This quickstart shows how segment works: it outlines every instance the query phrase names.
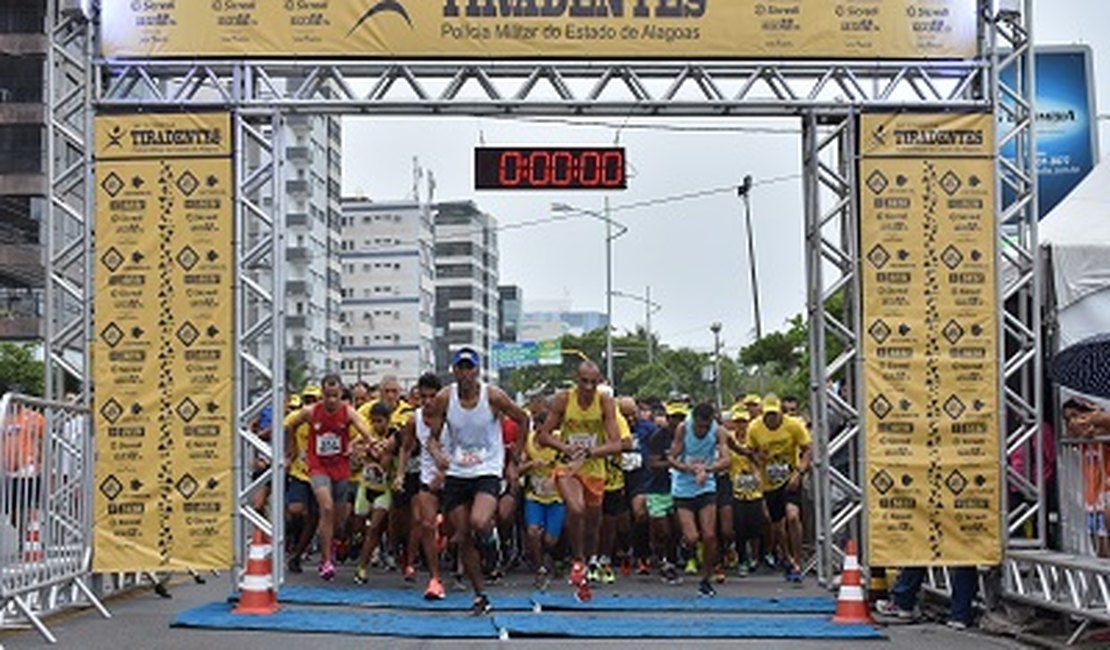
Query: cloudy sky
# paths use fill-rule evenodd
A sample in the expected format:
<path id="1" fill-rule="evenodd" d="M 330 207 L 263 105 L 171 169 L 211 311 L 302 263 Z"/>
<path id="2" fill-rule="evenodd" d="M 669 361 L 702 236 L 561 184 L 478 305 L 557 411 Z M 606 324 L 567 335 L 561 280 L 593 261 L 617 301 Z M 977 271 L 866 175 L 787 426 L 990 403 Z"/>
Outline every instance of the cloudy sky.
<path id="1" fill-rule="evenodd" d="M 474 146 L 529 145 L 619 145 L 626 146 L 631 176 L 628 190 L 609 194 L 613 218 L 628 226 L 628 233 L 614 242 L 614 289 L 642 295 L 647 285 L 662 308 L 652 319 L 655 330 L 665 343 L 710 350 L 714 340 L 709 326 L 717 320 L 723 324 L 722 338 L 730 355 L 752 338 L 754 324 L 741 203 L 733 189 L 747 173 L 755 179 L 752 202 L 764 330 L 780 329 L 789 317 L 803 311 L 805 302 L 799 124 L 796 120 L 623 120 L 598 118 L 589 125 L 520 119 L 358 117 L 344 119 L 344 193 L 385 201 L 411 196 L 413 157 L 436 177 L 438 200 L 471 199 L 500 221 L 501 283 L 523 286 L 525 301 L 570 300 L 575 309 L 605 311 L 605 223 L 585 217 L 514 229 L 510 226 L 552 216 L 551 204 L 557 201 L 600 213 L 606 196 L 592 192 L 477 192 L 473 190 L 472 161 Z M 1105 80 L 1110 67 L 1110 3 L 1093 0 L 1057 0 L 1036 3 L 1035 37 L 1038 44 L 1088 43 L 1095 49 L 1095 78 Z M 629 331 L 644 322 L 644 306 L 634 300 L 614 298 L 614 324 Z M 1110 82 L 1100 86 L 1099 107 L 1110 101 Z M 698 198 L 665 202 L 671 197 L 700 193 Z"/>

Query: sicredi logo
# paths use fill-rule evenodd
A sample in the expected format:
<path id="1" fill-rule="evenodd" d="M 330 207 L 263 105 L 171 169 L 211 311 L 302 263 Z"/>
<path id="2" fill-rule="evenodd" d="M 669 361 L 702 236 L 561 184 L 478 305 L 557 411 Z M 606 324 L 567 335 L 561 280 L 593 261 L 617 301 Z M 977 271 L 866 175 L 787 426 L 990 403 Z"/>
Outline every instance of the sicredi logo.
<path id="1" fill-rule="evenodd" d="M 394 13 L 403 18 L 410 28 L 413 28 L 413 23 L 407 11 L 399 0 L 378 0 L 365 11 L 351 28 L 348 32 L 347 36 L 351 35 L 370 19 L 379 14 L 388 13 Z"/>
<path id="2" fill-rule="evenodd" d="M 444 0 L 443 17 L 451 18 L 463 15 L 468 18 L 531 17 L 557 18 L 561 17 L 586 18 L 625 17 L 625 2 L 584 2 L 580 0 L 519 0 L 515 2 L 503 0 L 496 2 L 492 0 Z M 632 18 L 699 18 L 705 14 L 708 0 L 629 0 Z"/>

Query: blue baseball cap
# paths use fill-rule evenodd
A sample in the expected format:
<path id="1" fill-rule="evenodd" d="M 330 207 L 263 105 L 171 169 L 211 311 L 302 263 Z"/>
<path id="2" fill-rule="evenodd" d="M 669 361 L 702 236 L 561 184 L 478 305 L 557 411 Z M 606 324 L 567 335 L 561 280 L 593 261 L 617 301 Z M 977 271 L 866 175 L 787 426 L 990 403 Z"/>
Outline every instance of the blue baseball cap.
<path id="1" fill-rule="evenodd" d="M 456 351 L 453 357 L 452 365 L 457 366 L 461 363 L 469 363 L 475 367 L 480 367 L 480 357 L 477 351 L 469 347 L 463 347 Z"/>

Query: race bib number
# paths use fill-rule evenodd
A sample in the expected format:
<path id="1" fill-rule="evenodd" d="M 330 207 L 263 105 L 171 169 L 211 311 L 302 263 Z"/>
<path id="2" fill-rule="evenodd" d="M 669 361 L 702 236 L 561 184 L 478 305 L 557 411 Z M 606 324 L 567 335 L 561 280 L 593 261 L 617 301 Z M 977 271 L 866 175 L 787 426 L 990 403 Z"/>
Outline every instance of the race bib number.
<path id="1" fill-rule="evenodd" d="M 754 492 L 760 488 L 760 478 L 752 474 L 741 474 L 737 476 L 735 487 L 735 490 L 739 492 Z"/>
<path id="2" fill-rule="evenodd" d="M 474 467 L 479 465 L 483 462 L 484 456 L 482 448 L 460 448 L 456 450 L 455 457 L 456 464 L 461 467 Z"/>
<path id="3" fill-rule="evenodd" d="M 556 493 L 556 488 L 553 481 L 545 477 L 533 475 L 529 477 L 531 492 L 537 497 L 542 498 L 553 497 Z"/>
<path id="4" fill-rule="evenodd" d="M 416 473 L 420 471 L 420 460 L 419 456 L 414 456 L 409 458 L 406 465 L 405 469 L 405 473 Z"/>
<path id="5" fill-rule="evenodd" d="M 638 453 L 625 452 L 621 454 L 621 469 L 626 472 L 630 472 L 641 468 L 642 464 L 642 455 Z"/>
<path id="6" fill-rule="evenodd" d="M 362 472 L 363 481 L 368 485 L 374 486 L 384 484 L 385 480 L 385 474 L 381 467 L 377 465 L 367 465 Z"/>
<path id="7" fill-rule="evenodd" d="M 767 465 L 767 470 L 766 470 L 769 481 L 777 483 L 786 481 L 788 479 L 791 472 L 791 465 L 784 463 L 772 463 Z"/>
<path id="8" fill-rule="evenodd" d="M 339 435 L 332 433 L 324 433 L 316 436 L 316 456 L 321 457 L 336 456 L 342 452 L 342 442 Z"/>
<path id="9" fill-rule="evenodd" d="M 567 442 L 572 446 L 589 449 L 594 447 L 596 438 L 593 434 L 572 434 L 567 438 Z"/>

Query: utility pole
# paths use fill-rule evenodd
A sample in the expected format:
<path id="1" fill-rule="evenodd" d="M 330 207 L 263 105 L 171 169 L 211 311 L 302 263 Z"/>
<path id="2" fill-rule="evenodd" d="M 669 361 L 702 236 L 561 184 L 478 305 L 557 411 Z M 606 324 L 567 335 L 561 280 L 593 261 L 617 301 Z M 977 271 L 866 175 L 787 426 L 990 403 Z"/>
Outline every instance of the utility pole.
<path id="1" fill-rule="evenodd" d="M 745 210 L 745 220 L 750 278 L 753 304 L 756 337 L 757 341 L 762 338 L 762 330 L 759 286 L 758 282 L 753 229 L 751 217 L 751 206 L 750 195 L 753 184 L 752 175 L 746 175 L 742 184 L 738 189 L 738 194 L 744 202 Z"/>
<path id="2" fill-rule="evenodd" d="M 646 288 L 645 299 L 647 346 L 649 365 L 654 365 L 654 352 L 651 321 L 652 310 L 651 293 L 651 288 L 649 284 Z"/>
<path id="3" fill-rule="evenodd" d="M 604 207 L 604 218 L 606 225 L 606 312 L 607 316 L 606 331 L 606 375 L 609 386 L 615 390 L 613 364 L 613 347 L 612 332 L 613 322 L 612 302 L 613 296 L 612 277 L 613 273 L 612 258 L 612 243 L 614 238 L 612 232 L 612 222 L 610 212 L 610 200 L 606 195 Z"/>
<path id="4" fill-rule="evenodd" d="M 722 323 L 716 322 L 711 325 L 711 330 L 714 335 L 714 379 L 717 408 L 719 412 L 722 407 L 722 396 L 720 370 L 720 354 L 721 350 L 720 335 L 722 328 Z"/>

